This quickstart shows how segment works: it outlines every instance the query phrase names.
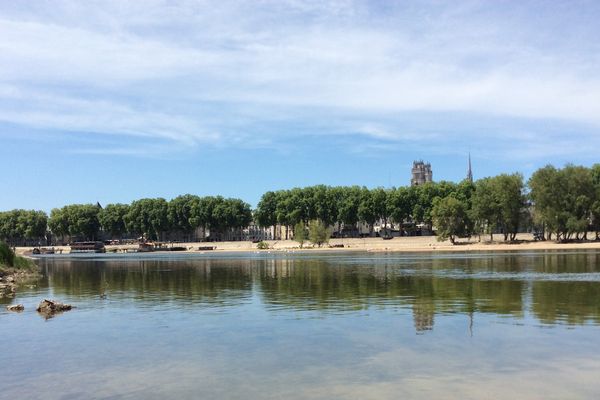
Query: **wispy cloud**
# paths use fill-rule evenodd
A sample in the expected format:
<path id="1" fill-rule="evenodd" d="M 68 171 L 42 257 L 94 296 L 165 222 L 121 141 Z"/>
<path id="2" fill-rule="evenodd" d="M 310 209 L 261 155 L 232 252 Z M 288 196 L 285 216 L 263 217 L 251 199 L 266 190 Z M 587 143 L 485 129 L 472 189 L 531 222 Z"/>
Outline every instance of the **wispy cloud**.
<path id="1" fill-rule="evenodd" d="M 33 8 L 26 3 L 6 2 L 0 5 L 0 121 L 32 127 L 55 134 L 60 131 L 159 138 L 174 147 L 199 145 L 240 146 L 260 145 L 278 147 L 295 135 L 350 135 L 375 147 L 381 142 L 417 142 L 437 147 L 470 139 L 480 140 L 482 151 L 498 151 L 498 146 L 518 157 L 580 152 L 579 140 L 600 146 L 600 30 L 595 22 L 600 15 L 600 5 L 583 1 L 579 7 L 526 1 L 512 7 L 486 2 L 441 3 L 425 1 L 417 4 L 340 1 L 215 2 L 191 1 L 91 2 L 62 1 Z M 570 129 L 548 131 L 548 127 L 556 124 Z M 86 151 L 114 152 L 95 148 Z"/>

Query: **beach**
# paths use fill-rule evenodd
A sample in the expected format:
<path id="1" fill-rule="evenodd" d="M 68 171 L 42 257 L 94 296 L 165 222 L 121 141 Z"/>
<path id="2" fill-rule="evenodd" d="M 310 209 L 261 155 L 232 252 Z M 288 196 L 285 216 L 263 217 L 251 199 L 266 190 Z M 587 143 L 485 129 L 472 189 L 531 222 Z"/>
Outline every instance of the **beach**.
<path id="1" fill-rule="evenodd" d="M 213 252 L 258 251 L 301 252 L 324 251 L 357 251 L 380 252 L 465 252 L 496 251 L 528 251 L 551 250 L 600 250 L 600 241 L 587 241 L 567 243 L 558 243 L 554 241 L 534 241 L 531 234 L 519 234 L 515 243 L 504 242 L 501 235 L 496 235 L 493 242 L 489 241 L 489 236 L 482 236 L 480 242 L 478 237 L 458 239 L 454 245 L 449 241 L 438 242 L 436 236 L 395 237 L 389 241 L 378 237 L 358 238 L 340 238 L 330 239 L 329 243 L 319 248 L 306 241 L 301 249 L 299 243 L 292 240 L 274 240 L 264 241 L 269 245 L 268 249 L 259 250 L 256 243 L 247 241 L 202 242 L 177 243 L 173 245 L 187 248 L 186 252 L 205 253 Z M 129 245 L 106 245 L 106 252 L 115 252 L 134 251 L 138 247 L 137 243 Z M 33 247 L 17 247 L 16 253 L 22 255 L 31 254 Z M 68 254 L 70 250 L 69 246 L 54 246 L 55 251 Z M 213 246 L 214 250 L 199 249 Z M 595 237 L 591 233 L 588 237 Z"/>

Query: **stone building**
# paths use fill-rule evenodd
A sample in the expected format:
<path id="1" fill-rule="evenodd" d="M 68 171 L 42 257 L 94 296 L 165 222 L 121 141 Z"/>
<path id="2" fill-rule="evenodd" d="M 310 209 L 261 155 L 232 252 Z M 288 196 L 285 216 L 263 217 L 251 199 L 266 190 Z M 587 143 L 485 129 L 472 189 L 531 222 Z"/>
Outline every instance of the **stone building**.
<path id="1" fill-rule="evenodd" d="M 470 152 L 468 158 L 468 163 L 467 178 L 466 178 L 469 182 L 473 183 L 473 175 L 472 170 L 471 159 Z"/>
<path id="2" fill-rule="evenodd" d="M 413 164 L 412 171 L 411 186 L 416 186 L 421 185 L 428 182 L 432 182 L 432 171 L 430 163 L 426 163 L 421 160 L 419 161 L 414 161 Z"/>

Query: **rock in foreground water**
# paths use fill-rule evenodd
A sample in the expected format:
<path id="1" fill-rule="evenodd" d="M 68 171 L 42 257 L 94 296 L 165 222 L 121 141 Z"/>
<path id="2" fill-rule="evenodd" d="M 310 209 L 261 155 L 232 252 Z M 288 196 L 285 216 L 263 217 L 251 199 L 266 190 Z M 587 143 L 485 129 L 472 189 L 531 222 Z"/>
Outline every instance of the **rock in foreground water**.
<path id="1" fill-rule="evenodd" d="M 62 303 L 56 301 L 45 299 L 39 304 L 36 310 L 40 313 L 49 318 L 55 315 L 55 314 L 70 310 L 73 308 L 71 305 Z"/>
<path id="2" fill-rule="evenodd" d="M 10 305 L 6 307 L 6 310 L 14 312 L 21 312 L 24 310 L 24 306 L 21 304 L 16 304 L 14 305 Z"/>

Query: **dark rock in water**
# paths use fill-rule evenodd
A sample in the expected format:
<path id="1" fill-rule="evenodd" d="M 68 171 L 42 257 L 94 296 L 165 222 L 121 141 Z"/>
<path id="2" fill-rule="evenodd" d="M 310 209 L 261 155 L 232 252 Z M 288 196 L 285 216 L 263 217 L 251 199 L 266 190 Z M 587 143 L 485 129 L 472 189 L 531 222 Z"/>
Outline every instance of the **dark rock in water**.
<path id="1" fill-rule="evenodd" d="M 6 310 L 14 312 L 20 312 L 24 311 L 24 306 L 21 304 L 16 304 L 14 305 L 10 305 L 6 307 Z"/>
<path id="2" fill-rule="evenodd" d="M 42 314 L 47 318 L 52 318 L 55 314 L 70 310 L 73 308 L 71 305 L 62 303 L 46 299 L 39 304 L 36 310 L 41 314 Z"/>

